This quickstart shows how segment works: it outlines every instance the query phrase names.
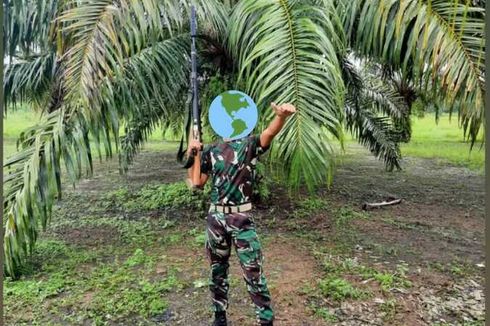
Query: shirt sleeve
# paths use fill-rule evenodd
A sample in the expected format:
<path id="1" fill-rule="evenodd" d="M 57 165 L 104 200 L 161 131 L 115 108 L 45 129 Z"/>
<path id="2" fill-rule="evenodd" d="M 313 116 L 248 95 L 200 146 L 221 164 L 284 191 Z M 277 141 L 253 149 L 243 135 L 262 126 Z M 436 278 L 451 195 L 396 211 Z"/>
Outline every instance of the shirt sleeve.
<path id="1" fill-rule="evenodd" d="M 254 158 L 255 157 L 259 156 L 265 153 L 269 148 L 269 146 L 265 147 L 261 145 L 260 140 L 260 135 L 256 134 L 251 137 L 251 144 Z"/>
<path id="2" fill-rule="evenodd" d="M 201 153 L 201 161 L 200 170 L 202 174 L 210 174 L 212 171 L 212 166 L 210 154 L 210 147 L 208 146 L 207 145 Z"/>

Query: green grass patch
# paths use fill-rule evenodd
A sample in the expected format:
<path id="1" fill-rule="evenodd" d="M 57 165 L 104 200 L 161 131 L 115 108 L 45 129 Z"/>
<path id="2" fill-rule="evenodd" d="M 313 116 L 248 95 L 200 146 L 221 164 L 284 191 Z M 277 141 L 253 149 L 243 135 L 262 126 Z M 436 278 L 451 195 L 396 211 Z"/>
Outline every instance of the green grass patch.
<path id="1" fill-rule="evenodd" d="M 365 266 L 359 263 L 357 259 L 348 257 L 330 255 L 326 255 L 320 252 L 314 254 L 322 261 L 322 265 L 325 272 L 331 277 L 341 277 L 346 274 L 355 275 L 359 276 L 364 280 L 373 279 L 380 285 L 383 291 L 388 292 L 393 288 L 397 287 L 406 288 L 411 287 L 411 283 L 408 279 L 406 275 L 408 271 L 408 267 L 402 264 L 398 265 L 395 271 L 379 271 L 371 267 Z"/>
<path id="2" fill-rule="evenodd" d="M 165 293 L 173 289 L 181 289 L 183 285 L 176 276 L 177 271 L 171 270 L 168 276 L 160 280 L 152 281 L 143 275 L 137 270 L 135 271 L 130 268 L 145 263 L 144 254 L 140 248 L 130 257 L 125 262 L 122 266 L 102 266 L 93 273 L 91 279 L 87 285 L 87 290 L 94 292 L 93 296 L 86 308 L 88 318 L 94 318 L 95 323 L 100 324 L 110 321 L 116 321 L 128 316 L 135 314 L 147 318 L 153 315 L 161 313 L 168 307 L 168 302 L 165 297 Z"/>
<path id="3" fill-rule="evenodd" d="M 335 222 L 337 227 L 341 227 L 347 225 L 354 220 L 359 219 L 367 219 L 369 216 L 369 214 L 365 212 L 360 212 L 353 209 L 352 207 L 348 206 L 344 206 L 340 208 L 336 211 L 335 218 Z"/>
<path id="4" fill-rule="evenodd" d="M 485 157 L 484 148 L 480 148 L 480 144 L 477 143 L 474 148 L 470 152 L 470 143 L 464 140 L 463 134 L 463 130 L 458 127 L 457 117 L 453 117 L 450 122 L 448 114 L 441 116 L 437 124 L 433 115 L 420 118 L 412 117 L 412 140 L 407 144 L 402 144 L 401 149 L 403 156 L 409 156 L 436 159 L 440 159 L 442 164 L 448 162 L 458 166 L 463 166 L 476 171 L 483 173 Z M 481 133 L 478 140 L 481 141 L 483 137 Z"/>
<path id="5" fill-rule="evenodd" d="M 20 272 L 21 275 L 33 275 L 37 273 L 41 273 L 68 272 L 80 264 L 94 262 L 97 257 L 98 252 L 92 251 L 80 250 L 74 247 L 70 246 L 59 240 L 49 239 L 40 239 L 35 245 L 34 249 L 32 254 L 26 263 L 22 268 Z"/>
<path id="6" fill-rule="evenodd" d="M 445 164 L 449 163 L 456 166 L 466 167 L 479 173 L 483 173 L 485 157 L 484 148 L 480 148 L 483 133 L 481 131 L 473 150 L 470 151 L 470 142 L 464 139 L 463 130 L 458 126 L 457 115 L 450 120 L 447 114 L 441 115 L 437 123 L 435 119 L 435 116 L 431 114 L 420 118 L 412 115 L 412 138 L 408 144 L 401 143 L 401 149 L 402 157 L 417 157 L 437 160 L 441 164 Z M 346 148 L 349 149 L 349 144 L 358 142 L 348 133 L 346 133 Z M 344 159 L 355 159 L 356 156 L 352 157 L 349 150 Z"/>
<path id="7" fill-rule="evenodd" d="M 41 112 L 36 112 L 30 108 L 29 104 L 21 103 L 14 108 L 9 108 L 4 118 L 4 140 L 3 145 L 4 157 L 9 157 L 17 151 L 16 142 L 21 133 L 28 128 L 33 126 L 41 119 Z M 177 151 L 179 144 L 178 139 L 171 136 L 168 132 L 165 136 L 161 128 L 156 128 L 149 136 L 147 141 L 144 146 L 144 150 L 157 151 Z M 92 148 L 94 154 L 94 158 L 98 157 L 97 151 L 94 144 Z M 121 124 L 120 135 L 124 135 L 124 126 Z"/>
<path id="8" fill-rule="evenodd" d="M 295 209 L 292 213 L 292 217 L 299 218 L 309 218 L 313 214 L 314 214 L 320 210 L 328 208 L 328 201 L 324 199 L 319 197 L 312 196 L 297 201 Z"/>
<path id="9" fill-rule="evenodd" d="M 428 262 L 426 267 L 430 270 L 433 270 L 438 272 L 450 274 L 455 278 L 462 279 L 468 278 L 477 275 L 481 272 L 475 265 L 475 264 L 468 261 L 455 260 L 449 263 L 444 264 L 439 262 Z"/>
<path id="10" fill-rule="evenodd" d="M 149 246 L 157 242 L 161 244 L 172 242 L 172 232 L 166 232 L 167 230 L 175 225 L 175 221 L 162 218 L 157 219 L 143 218 L 136 220 L 131 220 L 115 217 L 83 216 L 75 220 L 73 219 L 61 219 L 53 221 L 50 227 L 53 230 L 59 229 L 63 230 L 74 227 L 79 228 L 85 228 L 89 227 L 96 228 L 107 228 L 114 229 L 114 239 L 127 244 L 131 244 L 135 246 Z M 165 235 L 162 234 L 165 230 Z"/>
<path id="11" fill-rule="evenodd" d="M 341 277 L 332 276 L 334 277 L 328 277 L 319 281 L 318 286 L 320 290 L 323 295 L 337 301 L 343 301 L 347 299 L 358 299 L 366 297 L 367 293 L 351 284 L 349 281 Z"/>
<path id="12" fill-rule="evenodd" d="M 315 305 L 311 305 L 310 308 L 315 316 L 329 322 L 337 322 L 338 320 L 337 316 L 333 313 L 326 307 L 319 307 Z"/>
<path id="13" fill-rule="evenodd" d="M 6 113 L 4 117 L 3 148 L 3 152 L 4 158 L 9 157 L 17 151 L 16 142 L 22 131 L 30 127 L 34 126 L 39 119 L 40 118 L 40 114 L 33 111 L 26 104 L 19 105 L 15 108 L 9 108 Z"/>
<path id="14" fill-rule="evenodd" d="M 395 272 L 389 271 L 379 271 L 369 267 L 360 266 L 358 270 L 359 274 L 366 280 L 369 279 L 373 279 L 377 281 L 383 291 L 388 292 L 393 288 L 399 287 L 404 288 L 408 288 L 412 286 L 411 282 L 407 278 L 405 273 L 407 269 L 403 266 L 399 266 Z"/>
<path id="15" fill-rule="evenodd" d="M 41 114 L 29 108 L 28 104 L 20 104 L 15 108 L 11 109 L 9 108 L 4 116 L 4 138 L 17 139 L 21 133 L 21 132 L 30 127 L 34 126 L 41 116 Z"/>
<path id="16" fill-rule="evenodd" d="M 49 241 L 35 254 L 45 258 L 41 270 L 35 274 L 16 280 L 6 279 L 4 285 L 5 308 L 8 324 L 18 324 L 28 322 L 37 325 L 47 325 L 51 321 L 49 314 L 55 315 L 63 324 L 82 324 L 103 325 L 120 322 L 135 317 L 141 321 L 148 320 L 151 316 L 163 313 L 169 305 L 166 295 L 169 291 L 179 291 L 185 286 L 176 276 L 182 271 L 169 265 L 164 276 L 154 277 L 157 256 L 152 252 L 137 248 L 132 254 L 121 260 L 116 256 L 114 262 L 93 262 L 89 265 L 79 264 L 84 260 L 76 256 L 76 252 L 82 252 L 81 257 L 87 257 L 83 249 L 67 246 L 55 241 Z M 54 253 L 49 252 L 46 248 L 52 248 Z"/>
<path id="17" fill-rule="evenodd" d="M 191 191 L 184 182 L 177 182 L 168 184 L 154 185 L 148 185 L 134 193 L 130 192 L 127 188 L 122 188 L 109 193 L 105 198 L 108 206 L 112 205 L 122 209 L 127 212 L 146 211 L 161 209 L 178 208 L 184 208 L 194 210 L 202 210 L 206 208 L 208 198 L 210 189 L 209 185 L 202 191 Z"/>

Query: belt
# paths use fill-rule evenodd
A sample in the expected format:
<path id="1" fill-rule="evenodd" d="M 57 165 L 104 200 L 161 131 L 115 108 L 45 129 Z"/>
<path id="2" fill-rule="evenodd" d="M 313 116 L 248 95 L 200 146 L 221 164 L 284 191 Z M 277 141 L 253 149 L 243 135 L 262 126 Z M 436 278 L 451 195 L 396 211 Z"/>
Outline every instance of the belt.
<path id="1" fill-rule="evenodd" d="M 208 211 L 212 212 L 215 211 L 228 214 L 231 213 L 238 213 L 248 211 L 252 209 L 252 204 L 250 203 L 245 203 L 245 204 L 233 206 L 227 206 L 211 204 L 210 206 L 210 210 Z"/>

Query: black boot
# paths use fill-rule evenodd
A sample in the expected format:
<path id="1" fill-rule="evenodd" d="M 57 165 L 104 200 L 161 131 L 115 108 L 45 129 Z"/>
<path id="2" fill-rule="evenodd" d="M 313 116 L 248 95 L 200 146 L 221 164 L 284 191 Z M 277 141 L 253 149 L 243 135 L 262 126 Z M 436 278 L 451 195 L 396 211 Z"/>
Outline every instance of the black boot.
<path id="1" fill-rule="evenodd" d="M 226 311 L 217 311 L 219 312 L 215 312 L 215 319 L 213 324 L 211 325 L 214 326 L 227 326 Z"/>
<path id="2" fill-rule="evenodd" d="M 261 322 L 260 325 L 263 326 L 273 326 L 273 322 L 271 321 L 267 321 L 269 322 Z"/>

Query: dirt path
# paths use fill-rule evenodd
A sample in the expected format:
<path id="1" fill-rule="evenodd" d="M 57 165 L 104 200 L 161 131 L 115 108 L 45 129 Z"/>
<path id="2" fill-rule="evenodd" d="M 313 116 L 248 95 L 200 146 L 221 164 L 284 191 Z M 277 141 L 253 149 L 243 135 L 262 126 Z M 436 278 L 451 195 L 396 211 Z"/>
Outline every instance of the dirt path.
<path id="1" fill-rule="evenodd" d="M 418 262 L 423 261 L 445 263 L 463 259 L 474 265 L 484 261 L 484 210 L 485 204 L 484 177 L 462 168 L 443 165 L 433 160 L 408 158 L 404 160 L 404 171 L 389 173 L 384 172 L 382 165 L 373 158 L 365 155 L 363 150 L 355 147 L 355 151 L 347 157 L 346 162 L 338 169 L 332 189 L 324 193 L 325 197 L 334 198 L 337 203 L 348 204 L 359 207 L 365 202 L 380 202 L 391 196 L 403 199 L 402 204 L 370 212 L 372 217 L 369 221 L 358 222 L 367 242 L 392 244 L 400 249 L 401 258 Z"/>

